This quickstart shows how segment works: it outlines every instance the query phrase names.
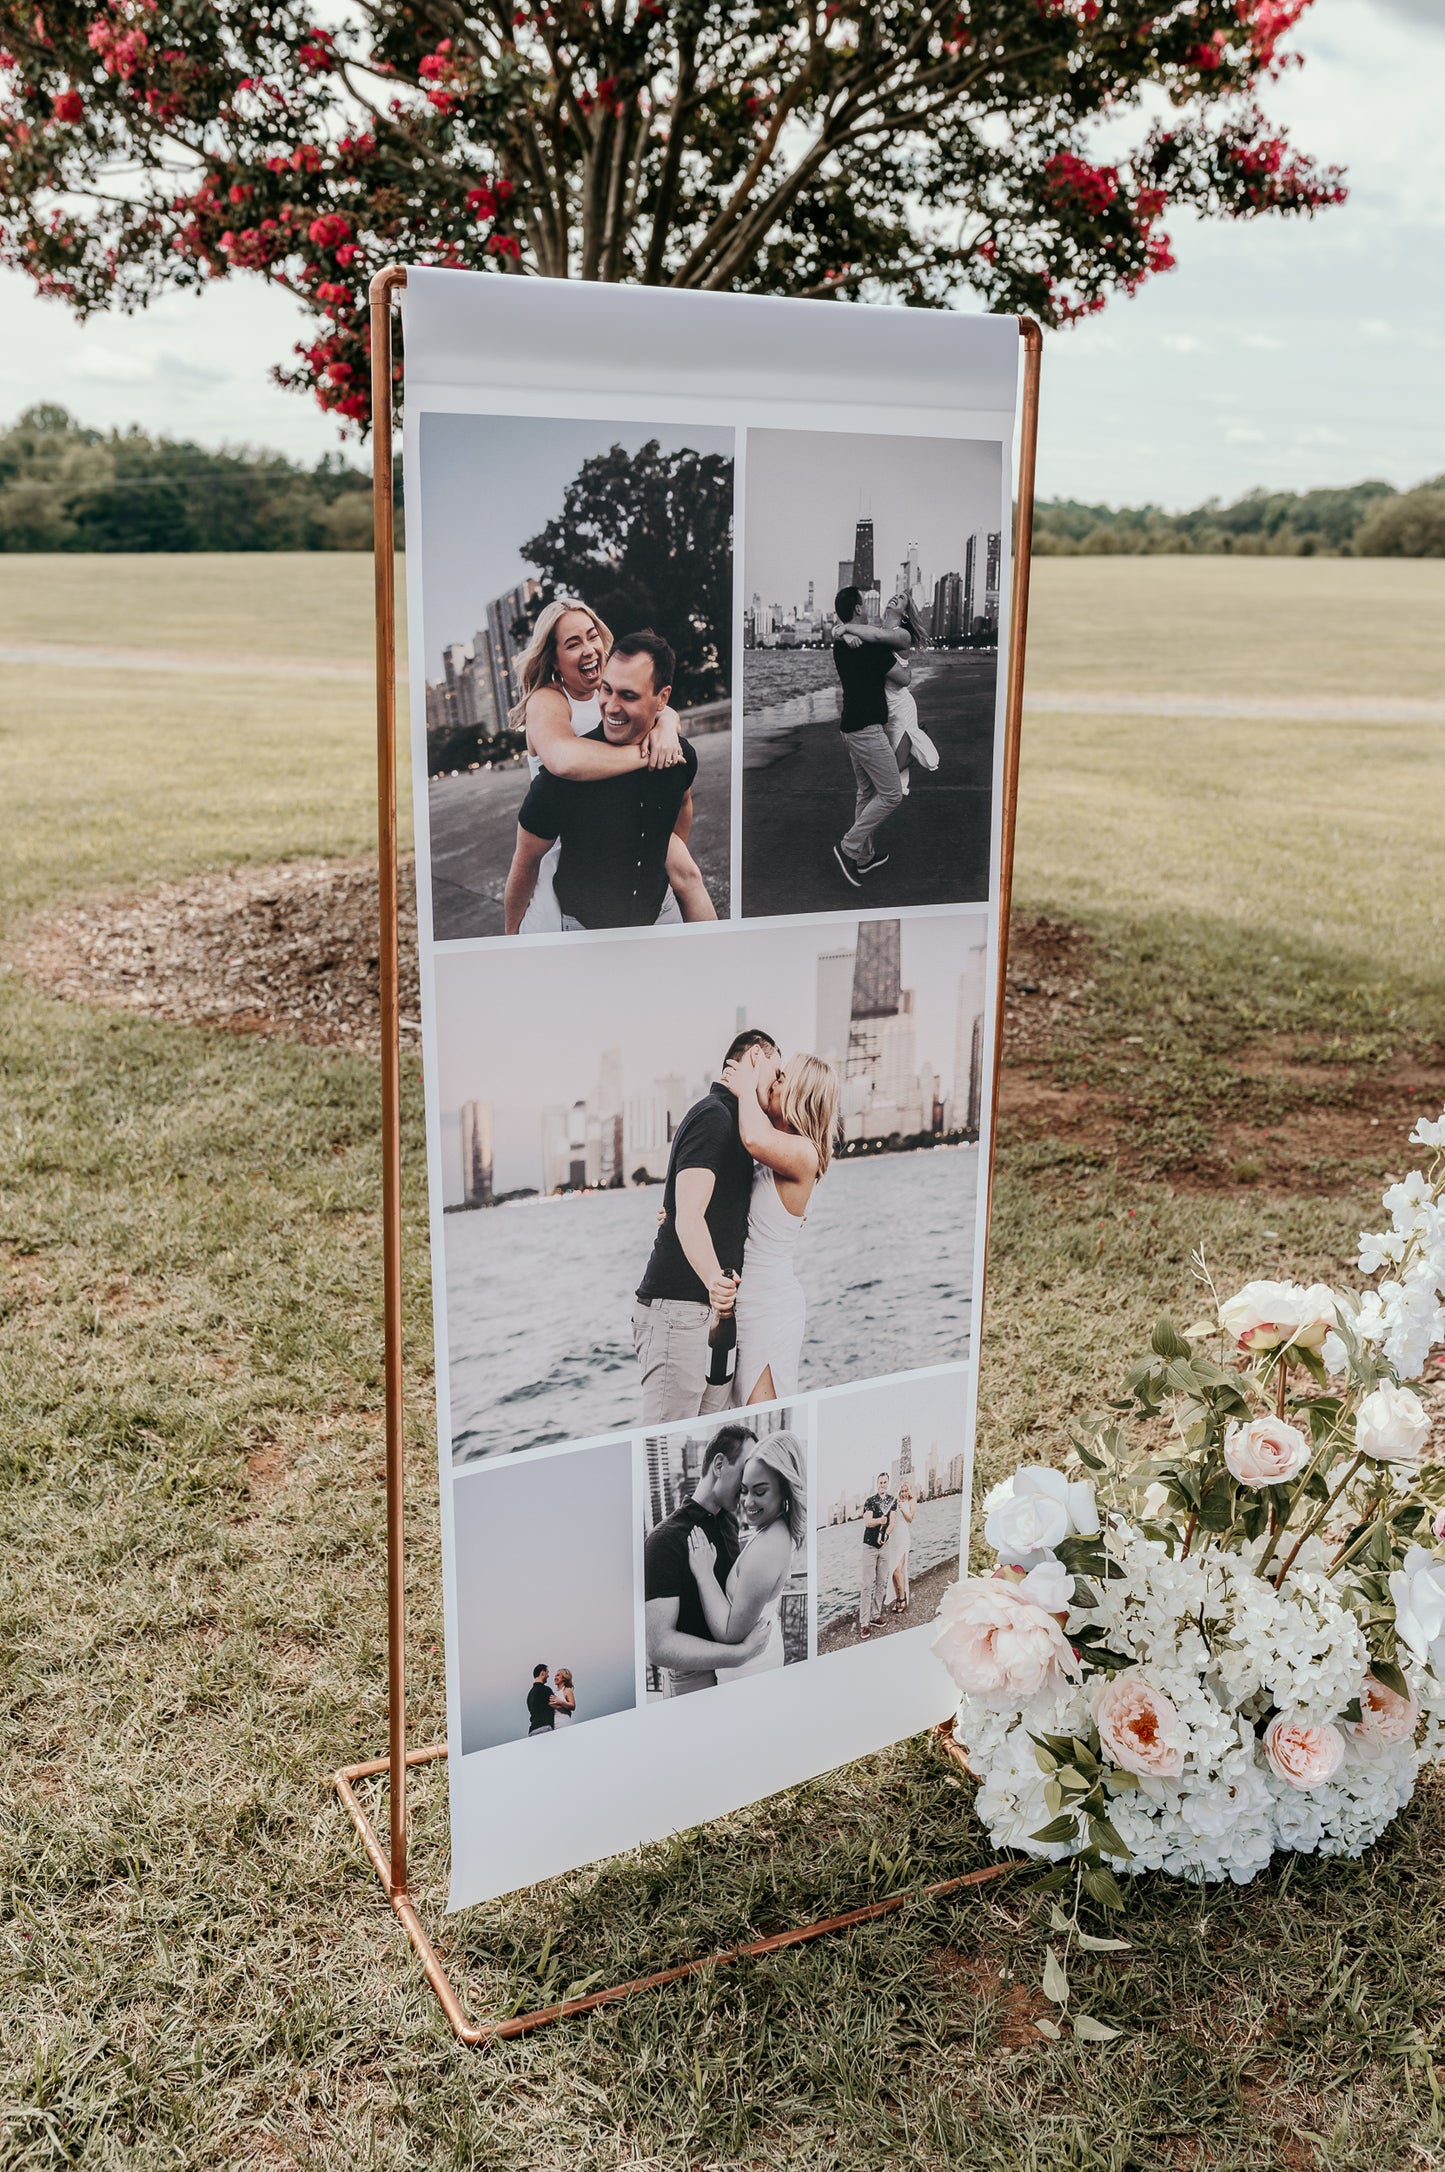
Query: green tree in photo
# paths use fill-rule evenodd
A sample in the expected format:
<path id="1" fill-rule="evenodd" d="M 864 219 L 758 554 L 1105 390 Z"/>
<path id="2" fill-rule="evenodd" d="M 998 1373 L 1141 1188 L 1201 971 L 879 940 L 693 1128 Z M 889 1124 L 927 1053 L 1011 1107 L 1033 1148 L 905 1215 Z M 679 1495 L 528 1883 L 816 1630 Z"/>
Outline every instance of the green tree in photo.
<path id="1" fill-rule="evenodd" d="M 567 488 L 561 512 L 521 548 L 523 557 L 538 568 L 544 601 L 557 594 L 576 595 L 597 610 L 616 636 L 648 625 L 670 641 L 678 657 L 678 705 L 714 699 L 728 690 L 732 601 L 732 460 L 687 449 L 664 455 L 654 439 L 630 455 L 619 445 L 587 460 Z"/>

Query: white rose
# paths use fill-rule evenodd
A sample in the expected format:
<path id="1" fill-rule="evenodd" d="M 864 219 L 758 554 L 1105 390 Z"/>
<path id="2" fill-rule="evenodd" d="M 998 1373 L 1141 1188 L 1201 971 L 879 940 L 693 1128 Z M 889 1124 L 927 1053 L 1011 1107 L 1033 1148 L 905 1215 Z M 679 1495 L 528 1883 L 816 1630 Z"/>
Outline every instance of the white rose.
<path id="1" fill-rule="evenodd" d="M 1397 1635 L 1421 1664 L 1430 1666 L 1438 1676 L 1445 1676 L 1445 1562 L 1438 1562 L 1426 1548 L 1415 1546 L 1407 1551 L 1402 1568 L 1391 1573 L 1387 1583 L 1395 1607 Z"/>
<path id="2" fill-rule="evenodd" d="M 1361 1401 L 1356 1417 L 1356 1449 L 1377 1461 L 1417 1464 L 1431 1435 L 1431 1422 L 1418 1396 L 1408 1389 L 1384 1383 Z"/>
<path id="3" fill-rule="evenodd" d="M 1318 1284 L 1304 1288 L 1291 1282 L 1251 1281 L 1218 1308 L 1221 1330 L 1243 1348 L 1261 1353 L 1288 1345 L 1317 1349 L 1336 1325 L 1336 1300 L 1327 1286 Z"/>
<path id="4" fill-rule="evenodd" d="M 1071 1603 L 1074 1579 L 1070 1570 L 1050 1556 L 1031 1568 L 1017 1587 L 1019 1594 L 1051 1614 L 1060 1615 L 1066 1613 Z"/>
<path id="5" fill-rule="evenodd" d="M 985 1536 L 1001 1558 L 1027 1570 L 1071 1535 L 1093 1535 L 1100 1529 L 1092 1484 L 1069 1481 L 1061 1472 L 1044 1465 L 1028 1465 L 1016 1472 L 1006 1485 L 993 1489 L 985 1503 Z"/>
<path id="6" fill-rule="evenodd" d="M 1411 1142 L 1439 1149 L 1445 1148 L 1445 1110 L 1439 1120 L 1420 1118 L 1410 1135 Z"/>

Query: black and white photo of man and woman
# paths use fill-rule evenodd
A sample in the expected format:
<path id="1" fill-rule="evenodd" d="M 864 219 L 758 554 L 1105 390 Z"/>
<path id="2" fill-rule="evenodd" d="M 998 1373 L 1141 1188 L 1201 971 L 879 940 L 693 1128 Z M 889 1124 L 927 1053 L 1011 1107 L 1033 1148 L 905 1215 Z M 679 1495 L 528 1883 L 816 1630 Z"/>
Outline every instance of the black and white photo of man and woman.
<path id="1" fill-rule="evenodd" d="M 462 1756 L 524 1739 L 545 1745 L 570 1728 L 634 1708 L 637 1698 L 635 1593 L 637 1539 L 633 1506 L 633 1442 L 621 1438 L 556 1455 L 520 1459 L 469 1474 L 451 1488 L 456 1589 L 456 1662 L 461 1708 L 460 1742 Z"/>
<path id="2" fill-rule="evenodd" d="M 967 1368 L 949 1367 L 817 1398 L 815 1409 L 815 1526 L 817 1651 L 820 1656 L 932 1623 L 944 1588 L 958 1576 L 961 1524 L 970 1473 L 966 1421 Z"/>
<path id="3" fill-rule="evenodd" d="M 644 1596 L 647 1696 L 650 1702 L 737 1683 L 809 1658 L 808 1551 L 809 1407 L 763 1406 L 644 1435 Z"/>
<path id="4" fill-rule="evenodd" d="M 425 778 L 432 931 L 438 941 L 712 920 L 729 912 L 734 435 L 730 430 L 552 418 L 426 413 L 419 419 Z"/>
<path id="5" fill-rule="evenodd" d="M 838 909 L 854 899 L 871 909 L 979 901 L 989 896 L 996 702 L 1008 507 L 1002 449 L 998 441 L 819 431 L 750 429 L 747 438 L 742 584 L 744 590 L 742 912 L 749 917 Z"/>
<path id="6" fill-rule="evenodd" d="M 456 1464 L 774 1403 L 846 1383 L 963 1360 L 969 1351 L 979 1191 L 978 1138 L 986 1098 L 984 1012 L 987 917 L 979 910 L 813 919 L 774 927 L 717 926 L 703 938 L 678 930 L 623 935 L 601 943 L 443 950 L 436 955 L 436 1151 L 444 1211 L 439 1257 L 447 1387 L 442 1426 Z"/>

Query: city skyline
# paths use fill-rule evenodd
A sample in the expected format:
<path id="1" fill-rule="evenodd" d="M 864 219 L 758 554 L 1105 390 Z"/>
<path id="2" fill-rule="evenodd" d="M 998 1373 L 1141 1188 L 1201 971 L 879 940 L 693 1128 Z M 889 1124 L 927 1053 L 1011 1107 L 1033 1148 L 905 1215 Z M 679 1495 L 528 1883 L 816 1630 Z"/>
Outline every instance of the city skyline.
<path id="1" fill-rule="evenodd" d="M 580 1147 L 583 1182 L 630 1181 L 644 1147 L 649 1174 L 662 1175 L 676 1118 L 714 1079 L 730 1039 L 751 1024 L 776 1036 L 785 1056 L 810 1047 L 842 1065 L 845 1135 L 857 1138 L 964 1126 L 935 1123 L 934 1102 L 965 1117 L 982 1089 L 976 1077 L 987 924 L 985 910 L 972 908 L 908 918 L 820 920 L 768 930 L 725 925 L 704 935 L 494 953 L 484 958 L 490 996 L 485 1015 L 467 992 L 480 954 L 442 951 L 436 961 L 444 1205 L 463 1204 L 463 1106 L 485 1105 L 489 1113 L 494 1194 L 557 1187 L 547 1148 L 570 1165 Z M 888 980 L 900 1007 L 855 1023 L 850 1006 L 860 931 L 892 927 Z M 700 941 L 712 944 L 705 967 L 696 958 Z M 560 1136 L 562 1118 L 581 1136 Z M 864 933 L 865 952 L 880 939 Z"/>
<path id="2" fill-rule="evenodd" d="M 906 594 L 929 646 L 996 645 L 999 626 L 1002 570 L 1002 531 L 985 529 L 964 536 L 960 562 L 945 569 L 926 568 L 917 543 L 911 540 L 895 564 L 880 563 L 873 518 L 861 514 L 854 524 L 852 557 L 836 563 L 836 592 L 854 586 L 862 593 L 861 618 L 877 624 L 893 599 Z M 744 609 L 744 644 L 746 649 L 816 645 L 832 638 L 837 625 L 833 594 L 820 594 L 816 582 L 810 578 L 804 598 L 765 595 L 754 587 Z"/>
<path id="3" fill-rule="evenodd" d="M 894 577 L 912 552 L 924 573 L 925 601 L 931 605 L 933 581 L 962 568 L 969 536 L 1002 532 L 1004 507 L 1002 449 L 995 441 L 753 429 L 749 431 L 743 557 L 745 598 L 758 594 L 764 605 L 801 606 L 812 583 L 817 612 L 829 613 L 844 565 L 856 569 L 859 521 L 872 522 L 873 571 L 885 601 L 893 593 Z"/>

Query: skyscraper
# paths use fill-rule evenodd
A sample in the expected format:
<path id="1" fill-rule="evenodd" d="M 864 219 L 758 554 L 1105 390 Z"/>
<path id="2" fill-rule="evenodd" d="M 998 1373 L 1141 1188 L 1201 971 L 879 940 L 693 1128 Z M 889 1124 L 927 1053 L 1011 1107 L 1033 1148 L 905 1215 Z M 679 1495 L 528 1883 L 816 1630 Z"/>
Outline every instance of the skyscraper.
<path id="1" fill-rule="evenodd" d="M 491 1103 L 473 1100 L 463 1104 L 461 1111 L 461 1141 L 464 1203 L 468 1206 L 490 1205 L 493 1195 L 493 1108 Z"/>
<path id="2" fill-rule="evenodd" d="M 861 921 L 858 926 L 852 989 L 851 1016 L 853 1020 L 894 1015 L 898 1012 L 901 986 L 901 922 L 897 920 Z"/>
<path id="3" fill-rule="evenodd" d="M 855 532 L 855 547 L 853 563 L 853 585 L 866 592 L 877 587 L 874 566 L 874 531 L 872 517 L 862 517 L 857 522 Z"/>
<path id="4" fill-rule="evenodd" d="M 854 585 L 854 578 L 855 568 L 852 560 L 838 561 L 838 571 L 837 586 L 839 591 Z"/>
<path id="5" fill-rule="evenodd" d="M 983 611 L 987 640 L 996 643 L 999 625 L 1001 561 L 1001 533 L 995 532 L 987 535 L 987 546 Z"/>
<path id="6" fill-rule="evenodd" d="M 978 536 L 970 536 L 966 542 L 963 582 L 962 625 L 965 642 L 973 639 L 978 591 Z"/>
<path id="7" fill-rule="evenodd" d="M 824 952 L 818 956 L 815 1035 L 817 1053 L 842 1075 L 848 1051 L 855 953 L 852 949 Z"/>
<path id="8" fill-rule="evenodd" d="M 986 953 L 982 945 L 971 948 L 958 984 L 953 1080 L 950 1101 L 950 1128 L 977 1136 L 980 1125 L 983 1085 L 982 1052 Z"/>

